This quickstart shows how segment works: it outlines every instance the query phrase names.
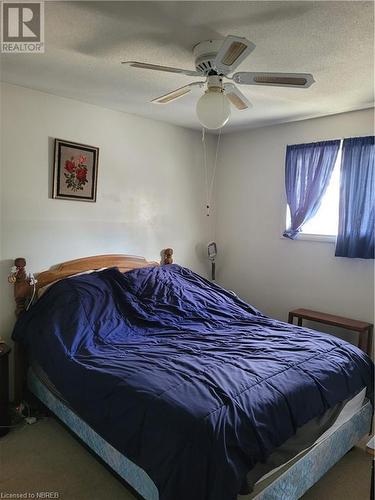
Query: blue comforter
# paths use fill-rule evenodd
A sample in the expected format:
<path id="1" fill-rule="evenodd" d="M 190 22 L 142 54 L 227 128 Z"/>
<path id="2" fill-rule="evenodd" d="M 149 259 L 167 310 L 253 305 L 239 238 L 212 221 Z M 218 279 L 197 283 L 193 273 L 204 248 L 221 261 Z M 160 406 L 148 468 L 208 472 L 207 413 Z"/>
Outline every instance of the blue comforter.
<path id="1" fill-rule="evenodd" d="M 78 414 L 110 443 L 145 470 L 156 484 L 162 500 L 233 500 L 241 489 L 248 471 L 259 461 L 264 461 L 271 452 L 294 434 L 297 428 L 366 387 L 372 392 L 372 362 L 361 350 L 334 337 L 271 319 L 224 290 L 208 282 L 188 269 L 172 265 L 135 270 L 124 274 L 112 269 L 63 280 L 52 286 L 34 306 L 18 320 L 12 337 L 27 344 L 32 355 Z"/>

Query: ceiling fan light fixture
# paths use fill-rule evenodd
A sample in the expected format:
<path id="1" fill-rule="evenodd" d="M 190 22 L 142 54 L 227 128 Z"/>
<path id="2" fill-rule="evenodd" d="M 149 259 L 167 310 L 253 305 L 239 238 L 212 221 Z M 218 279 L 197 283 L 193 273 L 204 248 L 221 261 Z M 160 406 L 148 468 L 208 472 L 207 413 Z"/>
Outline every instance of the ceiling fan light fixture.
<path id="1" fill-rule="evenodd" d="M 230 104 L 227 97 L 221 90 L 216 87 L 210 87 L 205 93 L 197 102 L 196 111 L 200 123 L 206 128 L 212 130 L 220 129 L 222 127 L 228 122 L 231 113 L 230 108 Z"/>
<path id="2" fill-rule="evenodd" d="M 253 106 L 247 97 L 236 84 L 250 86 L 255 85 L 307 89 L 316 82 L 311 73 L 264 72 L 234 71 L 250 54 L 257 47 L 247 38 L 235 35 L 228 35 L 222 40 L 208 40 L 197 43 L 193 48 L 195 70 L 185 69 L 137 61 L 122 61 L 123 65 L 147 70 L 151 70 L 181 75 L 205 77 L 205 81 L 194 81 L 159 97 L 155 98 L 150 102 L 166 105 L 186 95 L 197 86 L 202 87 L 207 84 L 207 91 L 198 101 L 196 107 L 196 113 L 201 125 L 210 130 L 220 129 L 229 121 L 232 106 L 241 112 Z"/>

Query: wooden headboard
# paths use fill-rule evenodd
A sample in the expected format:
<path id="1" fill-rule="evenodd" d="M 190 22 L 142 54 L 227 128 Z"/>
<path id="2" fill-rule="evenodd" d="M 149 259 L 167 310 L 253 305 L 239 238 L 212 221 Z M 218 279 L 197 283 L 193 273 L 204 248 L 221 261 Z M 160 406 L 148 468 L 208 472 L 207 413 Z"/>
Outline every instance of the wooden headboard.
<path id="1" fill-rule="evenodd" d="M 116 254 L 111 255 L 102 255 L 83 258 L 65 262 L 47 271 L 37 274 L 37 287 L 43 287 L 57 280 L 79 273 L 90 270 L 96 270 L 107 267 L 117 267 L 122 273 L 133 269 L 145 267 L 158 266 L 159 262 L 147 261 L 144 257 Z"/>
<path id="2" fill-rule="evenodd" d="M 147 261 L 144 257 L 122 254 L 110 254 L 108 255 L 102 255 L 86 257 L 61 263 L 48 270 L 34 275 L 37 281 L 35 286 L 26 273 L 26 259 L 22 258 L 15 259 L 14 264 L 14 268 L 8 279 L 9 283 L 14 283 L 14 293 L 16 305 L 16 315 L 19 316 L 25 309 L 33 295 L 39 289 L 58 280 L 86 271 L 92 270 L 96 270 L 107 267 L 117 267 L 122 273 L 133 269 L 147 267 L 157 266 L 160 264 L 155 261 Z M 161 265 L 170 264 L 173 262 L 172 258 L 173 250 L 168 248 L 161 251 Z"/>
<path id="3" fill-rule="evenodd" d="M 9 283 L 14 284 L 14 296 L 16 304 L 16 317 L 22 314 L 38 289 L 59 280 L 85 271 L 96 270 L 107 267 L 116 267 L 122 272 L 126 272 L 138 268 L 158 266 L 160 264 L 155 261 L 147 261 L 144 257 L 122 254 L 111 254 L 86 257 L 61 263 L 46 271 L 41 272 L 35 275 L 37 282 L 35 285 L 26 272 L 26 258 L 15 258 L 14 266 L 8 279 Z M 27 361 L 27 356 L 22 346 L 16 342 L 14 352 L 15 380 L 15 402 L 19 402 L 22 397 L 23 387 L 26 379 Z M 160 265 L 173 264 L 173 258 L 172 260 L 173 251 L 170 247 L 161 251 L 161 258 Z"/>

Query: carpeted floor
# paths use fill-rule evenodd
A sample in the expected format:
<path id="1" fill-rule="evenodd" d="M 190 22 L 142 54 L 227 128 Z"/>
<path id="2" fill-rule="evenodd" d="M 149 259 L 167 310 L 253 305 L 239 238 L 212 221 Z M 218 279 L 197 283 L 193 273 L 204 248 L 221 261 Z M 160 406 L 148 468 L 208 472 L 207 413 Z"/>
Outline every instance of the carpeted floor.
<path id="1" fill-rule="evenodd" d="M 0 439 L 0 486 L 1 498 L 5 498 L 4 493 L 47 492 L 57 492 L 60 499 L 65 500 L 135 500 L 135 496 L 130 492 L 60 424 L 52 418 L 46 418 L 33 425 L 16 429 Z M 353 449 L 312 488 L 304 495 L 303 500 L 368 500 L 369 495 L 371 459 L 361 446 Z"/>

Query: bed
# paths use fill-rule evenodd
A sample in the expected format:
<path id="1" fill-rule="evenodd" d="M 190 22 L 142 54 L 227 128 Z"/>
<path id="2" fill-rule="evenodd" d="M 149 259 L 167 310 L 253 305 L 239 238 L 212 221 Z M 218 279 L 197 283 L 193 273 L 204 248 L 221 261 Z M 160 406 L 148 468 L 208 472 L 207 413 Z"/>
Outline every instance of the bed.
<path id="1" fill-rule="evenodd" d="M 297 499 L 370 430 L 373 364 L 366 354 L 355 347 L 331 336 L 271 319 L 229 292 L 205 280 L 188 269 L 175 265 L 159 266 L 144 259 L 124 256 L 103 257 L 65 263 L 56 270 L 38 275 L 40 286 L 55 282 L 27 312 L 23 311 L 30 292 L 22 272 L 17 273 L 16 294 L 19 316 L 13 335 L 18 344 L 27 347 L 31 365 L 28 374 L 29 389 L 146 500 L 233 500 L 237 498 Z M 108 269 L 80 275 L 76 273 L 104 267 Z"/>

